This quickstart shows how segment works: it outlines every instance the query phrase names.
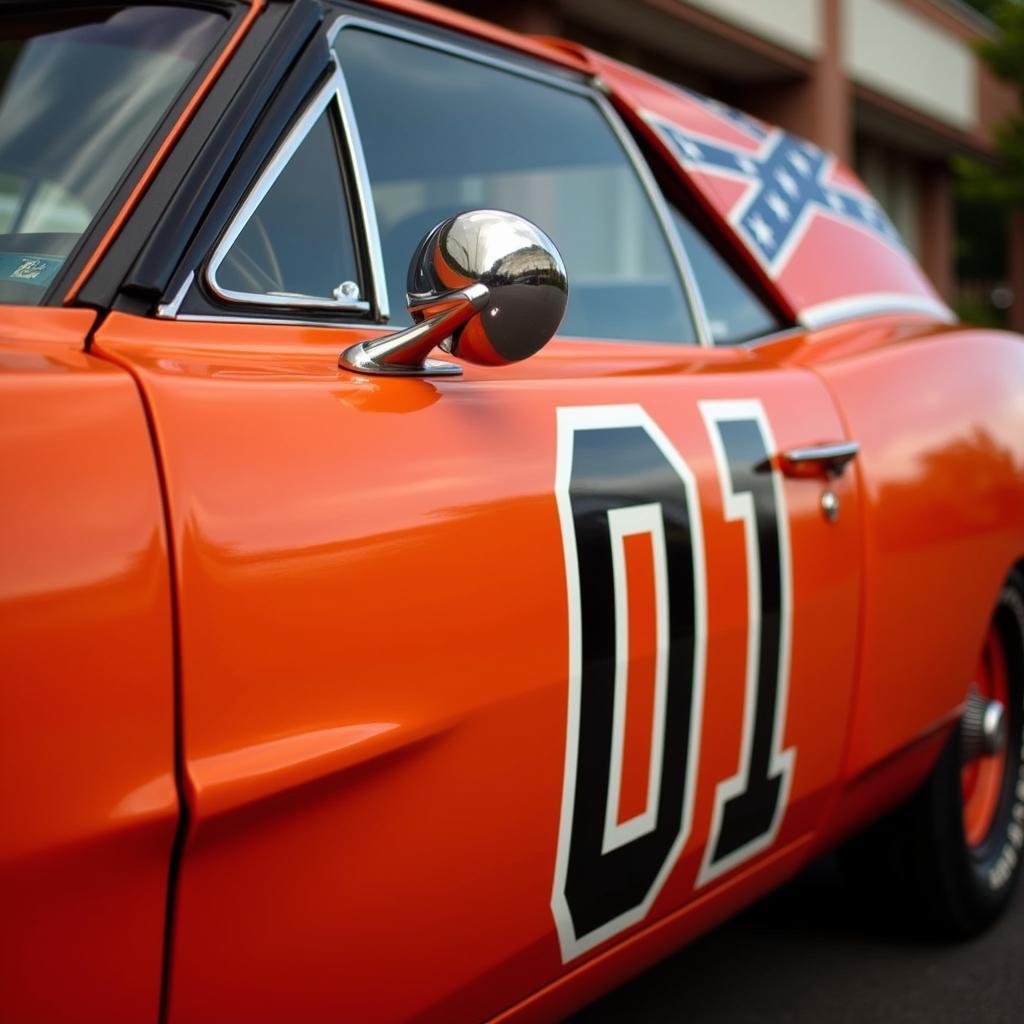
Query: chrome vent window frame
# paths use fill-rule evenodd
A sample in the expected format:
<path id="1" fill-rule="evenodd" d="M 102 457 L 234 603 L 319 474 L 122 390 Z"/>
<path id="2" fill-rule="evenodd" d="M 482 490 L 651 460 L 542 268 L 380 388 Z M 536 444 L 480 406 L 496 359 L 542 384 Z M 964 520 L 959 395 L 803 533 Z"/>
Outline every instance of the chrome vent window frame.
<path id="1" fill-rule="evenodd" d="M 335 59 L 333 72 L 302 111 L 250 188 L 206 262 L 203 274 L 204 283 L 212 295 L 225 302 L 253 306 L 300 310 L 307 309 L 364 314 L 371 311 L 371 303 L 364 298 L 349 300 L 308 295 L 278 295 L 263 293 L 235 291 L 220 284 L 217 279 L 218 270 L 242 231 L 321 116 L 334 105 L 344 138 L 348 139 L 341 94 L 345 87 Z M 174 317 L 191 283 L 189 279 L 175 300 L 160 309 L 158 315 Z M 373 272 L 371 251 L 368 285 L 373 292 L 375 277 Z M 364 209 L 357 197 L 357 207 L 362 217 Z M 351 224 L 354 234 L 361 225 Z M 339 174 L 344 172 L 339 162 Z"/>
<path id="2" fill-rule="evenodd" d="M 334 84 L 336 102 L 341 125 L 343 144 L 346 149 L 353 178 L 352 191 L 358 219 L 367 250 L 369 283 L 373 297 L 375 322 L 386 323 L 391 319 L 379 229 L 370 181 L 358 128 L 358 124 L 342 69 L 333 48 L 333 36 L 328 32 L 328 48 L 335 70 L 331 80 Z"/>

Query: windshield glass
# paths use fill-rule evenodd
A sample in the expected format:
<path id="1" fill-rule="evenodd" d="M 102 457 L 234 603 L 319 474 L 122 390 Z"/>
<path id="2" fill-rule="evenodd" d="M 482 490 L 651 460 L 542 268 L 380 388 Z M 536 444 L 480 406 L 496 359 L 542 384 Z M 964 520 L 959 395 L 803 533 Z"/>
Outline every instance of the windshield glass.
<path id="1" fill-rule="evenodd" d="M 107 7 L 0 20 L 0 303 L 39 304 L 72 249 L 129 168 L 200 63 L 212 49 L 226 24 L 222 15 L 196 9 L 152 6 Z"/>

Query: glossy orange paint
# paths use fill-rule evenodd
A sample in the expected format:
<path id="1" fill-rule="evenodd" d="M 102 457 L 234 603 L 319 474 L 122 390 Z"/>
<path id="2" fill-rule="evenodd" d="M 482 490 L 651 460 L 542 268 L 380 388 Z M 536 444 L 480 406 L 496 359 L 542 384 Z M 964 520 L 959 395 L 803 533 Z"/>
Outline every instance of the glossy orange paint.
<path id="1" fill-rule="evenodd" d="M 0 332 L 0 465 L 4 482 L 3 529 L 0 533 L 0 656 L 4 685 L 0 732 L 0 821 L 0 900 L 4 909 L 0 960 L 0 1016 L 9 1021 L 142 1020 L 156 1020 L 159 1006 L 168 864 L 178 810 L 173 774 L 173 706 L 171 604 L 161 496 L 144 410 L 130 375 L 82 351 L 96 317 L 93 311 L 4 307 Z"/>
<path id="2" fill-rule="evenodd" d="M 468 367 L 462 380 L 373 379 L 337 370 L 337 353 L 373 330 L 170 322 L 110 313 L 83 354 L 95 314 L 77 310 L 7 310 L 0 343 L 1 451 L 14 497 L 5 500 L 3 662 L 16 687 L 15 712 L 1 721 L 5 775 L 26 781 L 4 792 L 4 820 L 14 823 L 0 850 L 8 948 L 0 951 L 0 1005 L 13 1017 L 92 1017 L 99 997 L 110 1020 L 157 1017 L 168 868 L 175 820 L 171 571 L 177 582 L 182 783 L 189 814 L 169 951 L 169 1021 L 552 1019 L 611 987 L 784 880 L 805 862 L 910 793 L 927 772 L 959 712 L 1005 572 L 1024 556 L 1022 343 L 1006 335 L 944 328 L 921 316 L 886 317 L 784 338 L 752 350 L 558 340 L 529 362 L 499 370 Z M 554 494 L 557 407 L 640 403 L 692 468 L 700 495 L 708 581 L 706 688 L 692 832 L 666 884 L 643 921 L 579 958 L 563 963 L 550 908 L 566 744 L 568 614 L 561 532 Z M 780 448 L 851 438 L 862 453 L 835 488 L 843 511 L 831 526 L 820 515 L 821 479 L 783 480 L 792 550 L 794 611 L 784 748 L 797 752 L 787 810 L 771 846 L 705 886 L 698 883 L 717 786 L 739 768 L 747 630 L 747 567 L 742 524 L 727 519 L 700 400 L 759 400 Z M 585 71 L 591 58 L 420 3 L 389 0 L 382 5 Z M 634 805 L 642 804 L 645 702 L 639 693 L 626 746 Z"/>
<path id="3" fill-rule="evenodd" d="M 781 447 L 844 436 L 828 391 L 813 373 L 772 362 L 751 351 L 558 341 L 526 363 L 502 371 L 472 368 L 456 381 L 370 379 L 338 370 L 337 353 L 368 331 L 162 322 L 112 314 L 97 334 L 96 351 L 133 369 L 147 396 L 166 474 L 181 606 L 183 733 L 192 826 L 185 849 L 175 928 L 171 1020 L 254 1019 L 478 1019 L 498 1012 L 582 964 L 562 965 L 549 904 L 555 863 L 566 731 L 567 608 L 561 535 L 554 493 L 557 406 L 640 402 L 688 461 L 698 480 L 707 553 L 709 637 L 702 743 L 692 837 L 653 909 L 633 934 L 671 918 L 675 934 L 692 933 L 760 890 L 774 871 L 794 870 L 838 788 L 854 677 L 859 601 L 860 534 L 856 471 L 836 483 L 845 512 L 833 526 L 820 513 L 821 480 L 785 480 L 792 543 L 795 605 L 786 746 L 798 749 L 790 804 L 773 848 L 694 895 L 717 783 L 737 772 L 742 718 L 746 632 L 746 561 L 742 523 L 724 521 L 722 493 L 698 399 L 760 399 Z M 385 980 L 402 964 L 401 985 Z"/>
<path id="4" fill-rule="evenodd" d="M 652 738 L 655 720 L 656 659 L 657 646 L 654 550 L 653 539 L 649 533 L 624 537 L 623 548 L 627 585 L 627 613 L 628 619 L 627 650 L 629 654 L 627 677 L 623 759 L 620 799 L 616 823 L 620 824 L 643 813 L 651 800 L 649 772 Z"/>
<path id="5" fill-rule="evenodd" d="M 793 355 L 822 378 L 838 401 L 849 436 L 859 441 L 863 503 L 865 599 L 857 697 L 845 774 L 850 779 L 888 758 L 914 738 L 950 725 L 966 695 L 1001 586 L 1010 568 L 1024 557 L 1024 437 L 1019 429 L 1024 401 L 1018 382 L 1024 372 L 1024 344 L 1015 336 L 988 331 L 937 326 L 922 317 L 872 319 L 823 331 L 819 343 Z"/>

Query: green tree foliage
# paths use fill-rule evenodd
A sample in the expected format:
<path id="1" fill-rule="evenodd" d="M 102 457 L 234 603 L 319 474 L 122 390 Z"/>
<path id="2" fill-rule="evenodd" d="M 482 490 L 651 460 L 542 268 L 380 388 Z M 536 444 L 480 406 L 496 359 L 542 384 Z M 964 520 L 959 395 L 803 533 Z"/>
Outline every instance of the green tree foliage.
<path id="1" fill-rule="evenodd" d="M 997 309 L 984 293 L 984 287 L 964 287 L 965 283 L 992 283 L 1006 278 L 1007 209 L 1014 206 L 1024 207 L 1024 122 L 1019 112 L 998 127 L 995 136 L 997 161 L 983 162 L 964 158 L 954 159 L 957 181 L 955 264 L 957 278 L 961 285 L 955 304 L 958 313 L 965 321 L 992 326 L 1005 326 L 1006 309 Z M 1024 2 L 1020 0 L 965 0 L 996 23 L 998 32 L 979 46 L 979 54 L 999 76 L 1016 87 L 1019 99 L 1024 97 Z"/>
<path id="2" fill-rule="evenodd" d="M 1017 112 L 996 128 L 995 138 L 998 163 L 990 164 L 964 159 L 957 161 L 961 193 L 966 199 L 1006 206 L 1024 207 L 1024 118 L 1019 101 Z M 976 0 L 971 4 L 993 18 L 999 30 L 996 36 L 980 44 L 979 53 L 998 76 L 1015 87 L 1020 101 L 1024 101 L 1024 4 L 1017 0 Z"/>
<path id="3" fill-rule="evenodd" d="M 963 0 L 969 5 L 988 17 L 993 17 L 994 9 L 1000 5 L 1004 0 Z"/>

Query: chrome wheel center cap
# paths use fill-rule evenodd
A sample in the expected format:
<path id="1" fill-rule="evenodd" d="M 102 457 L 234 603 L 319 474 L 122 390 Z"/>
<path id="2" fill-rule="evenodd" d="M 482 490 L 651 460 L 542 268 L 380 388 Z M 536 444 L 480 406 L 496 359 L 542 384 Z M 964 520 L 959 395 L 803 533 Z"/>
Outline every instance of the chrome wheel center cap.
<path id="1" fill-rule="evenodd" d="M 986 704 L 982 719 L 982 733 L 983 747 L 986 753 L 991 754 L 997 753 L 1004 749 L 1007 738 L 1007 725 L 1005 709 L 1002 703 L 996 700 L 989 700 Z"/>
<path id="2" fill-rule="evenodd" d="M 1001 701 L 985 699 L 973 687 L 966 703 L 961 725 L 962 749 L 962 759 L 966 763 L 982 756 L 990 756 L 1000 753 L 1006 746 L 1008 729 L 1005 708 Z"/>

